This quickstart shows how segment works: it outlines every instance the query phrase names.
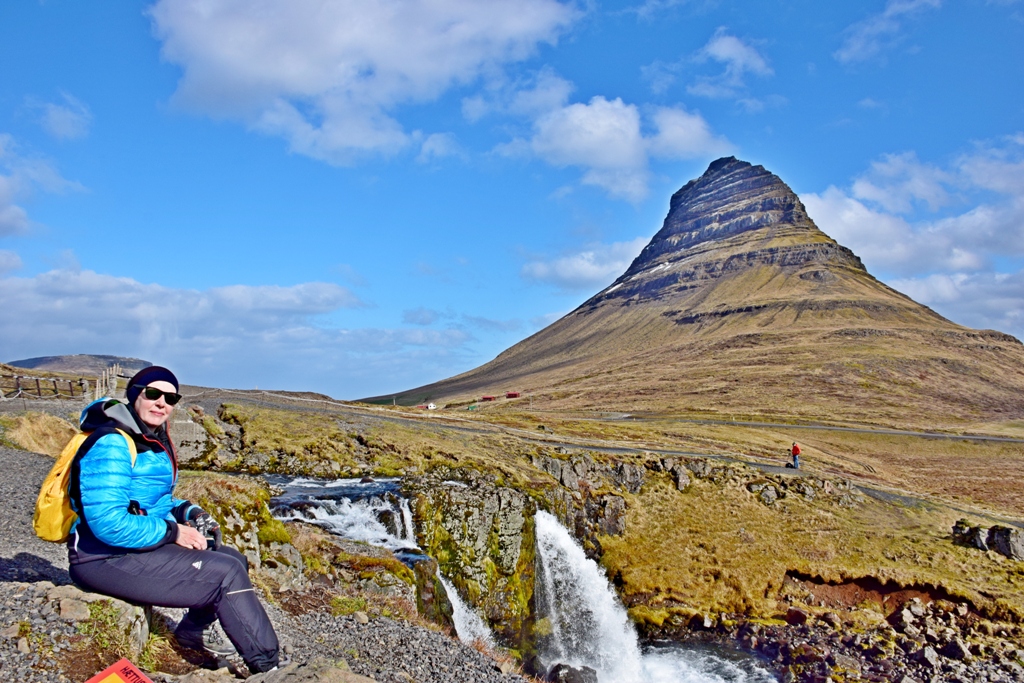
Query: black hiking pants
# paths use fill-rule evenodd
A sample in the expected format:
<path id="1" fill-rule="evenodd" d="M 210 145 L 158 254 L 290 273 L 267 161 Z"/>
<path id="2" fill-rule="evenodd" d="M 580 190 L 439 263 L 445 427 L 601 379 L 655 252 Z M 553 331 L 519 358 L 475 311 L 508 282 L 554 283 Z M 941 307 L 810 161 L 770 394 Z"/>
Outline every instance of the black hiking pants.
<path id="1" fill-rule="evenodd" d="M 69 572 L 72 580 L 81 587 L 135 604 L 182 608 L 190 608 L 187 617 L 196 626 L 205 626 L 217 619 L 247 665 L 254 673 L 270 670 L 278 664 L 279 643 L 272 625 L 249 580 L 247 559 L 234 548 L 222 546 L 217 550 L 189 550 L 174 544 L 168 544 L 151 551 L 112 556 L 88 562 L 70 565 Z"/>

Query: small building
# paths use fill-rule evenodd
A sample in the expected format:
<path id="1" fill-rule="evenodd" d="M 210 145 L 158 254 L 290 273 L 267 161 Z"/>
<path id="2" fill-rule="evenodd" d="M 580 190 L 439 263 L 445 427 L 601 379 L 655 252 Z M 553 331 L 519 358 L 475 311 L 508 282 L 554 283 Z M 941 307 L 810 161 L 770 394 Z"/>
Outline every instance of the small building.
<path id="1" fill-rule="evenodd" d="M 519 398 L 520 396 L 520 392 L 514 391 L 509 391 L 511 392 L 506 392 L 505 397 L 506 399 L 510 399 Z"/>
<path id="2" fill-rule="evenodd" d="M 431 410 L 436 410 L 437 408 L 436 404 L 432 403 L 427 404 L 426 409 Z"/>
<path id="3" fill-rule="evenodd" d="M 420 409 L 428 409 L 428 406 L 425 404 L 419 404 L 421 405 L 416 405 L 415 408 Z"/>
<path id="4" fill-rule="evenodd" d="M 485 395 L 481 397 L 481 401 L 494 401 L 496 397 L 492 395 Z"/>

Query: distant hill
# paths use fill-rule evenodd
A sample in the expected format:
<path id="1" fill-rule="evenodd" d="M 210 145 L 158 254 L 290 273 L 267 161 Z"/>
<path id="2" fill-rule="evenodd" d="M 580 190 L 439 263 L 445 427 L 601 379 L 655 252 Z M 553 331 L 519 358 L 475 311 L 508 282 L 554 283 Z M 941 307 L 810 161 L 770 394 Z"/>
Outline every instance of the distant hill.
<path id="1" fill-rule="evenodd" d="M 799 199 L 781 179 L 763 168 L 730 157 L 714 161 L 705 173 L 674 193 L 662 228 L 622 276 L 571 313 L 509 349 L 490 362 L 464 374 L 398 394 L 400 404 L 459 402 L 515 390 L 533 398 L 535 408 L 634 411 L 698 411 L 731 415 L 768 415 L 907 425 L 954 425 L 1024 417 L 1024 346 L 1012 336 L 996 331 L 976 331 L 956 324 L 871 277 L 855 254 L 817 229 Z M 391 396 L 366 400 L 391 402 Z"/>
<path id="2" fill-rule="evenodd" d="M 19 368 L 76 374 L 84 376 L 96 376 L 115 363 L 120 363 L 122 374 L 130 376 L 142 369 L 154 365 L 150 362 L 143 359 L 104 355 L 75 354 L 77 355 L 49 356 L 10 361 L 5 364 Z"/>

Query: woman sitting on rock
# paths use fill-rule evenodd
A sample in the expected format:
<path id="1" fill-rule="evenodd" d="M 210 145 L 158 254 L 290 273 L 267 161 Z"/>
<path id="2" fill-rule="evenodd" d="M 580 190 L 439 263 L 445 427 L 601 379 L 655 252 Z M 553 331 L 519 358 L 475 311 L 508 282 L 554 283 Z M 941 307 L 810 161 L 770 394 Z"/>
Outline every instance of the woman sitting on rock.
<path id="1" fill-rule="evenodd" d="M 70 496 L 79 517 L 68 540 L 70 576 L 79 587 L 137 604 L 189 609 L 174 633 L 180 645 L 222 656 L 239 653 L 253 674 L 275 669 L 279 664 L 279 645 L 275 631 L 248 578 L 246 558 L 235 549 L 220 544 L 219 524 L 197 505 L 172 497 L 177 478 L 177 458 L 165 425 L 180 397 L 177 378 L 168 369 L 151 365 L 131 378 L 126 392 L 127 404 L 109 398 L 92 403 L 82 413 L 81 428 L 93 433 L 83 445 L 73 467 Z M 218 620 L 234 647 L 224 641 L 213 627 Z M 125 438 L 118 429 L 131 436 L 138 454 L 134 459 Z"/>

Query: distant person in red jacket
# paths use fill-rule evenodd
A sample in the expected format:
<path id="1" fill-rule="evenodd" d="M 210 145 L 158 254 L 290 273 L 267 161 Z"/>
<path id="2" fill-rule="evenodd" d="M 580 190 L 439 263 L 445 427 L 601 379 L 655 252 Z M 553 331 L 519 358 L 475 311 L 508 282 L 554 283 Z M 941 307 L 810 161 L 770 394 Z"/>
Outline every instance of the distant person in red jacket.
<path id="1" fill-rule="evenodd" d="M 799 461 L 799 457 L 801 453 L 800 447 L 798 443 L 794 442 L 791 448 L 792 463 L 791 467 L 798 470 L 800 466 Z"/>

